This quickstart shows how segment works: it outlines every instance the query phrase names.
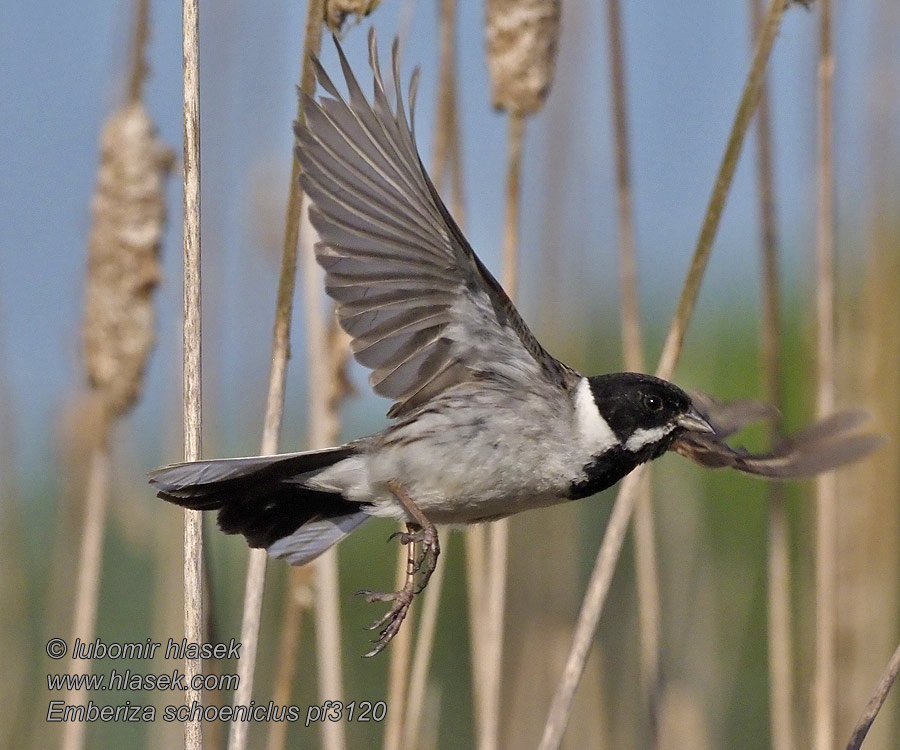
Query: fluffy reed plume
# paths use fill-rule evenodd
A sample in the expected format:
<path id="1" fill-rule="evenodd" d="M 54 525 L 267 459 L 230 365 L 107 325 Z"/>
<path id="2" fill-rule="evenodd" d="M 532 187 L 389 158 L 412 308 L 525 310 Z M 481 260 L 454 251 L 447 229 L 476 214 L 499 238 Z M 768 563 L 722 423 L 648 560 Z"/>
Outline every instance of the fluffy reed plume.
<path id="1" fill-rule="evenodd" d="M 553 79 L 560 28 L 561 1 L 557 0 L 488 0 L 486 7 L 486 32 L 488 63 L 491 78 L 493 103 L 496 108 L 524 115 L 538 111 L 546 99 Z"/>
<path id="2" fill-rule="evenodd" d="M 88 245 L 88 259 L 83 336 L 85 361 L 91 388 L 101 398 L 109 418 L 120 417 L 132 407 L 140 395 L 146 365 L 155 340 L 155 317 L 153 293 L 160 280 L 159 252 L 165 218 L 164 184 L 172 164 L 172 153 L 157 138 L 155 128 L 141 101 L 132 101 L 112 115 L 105 126 L 101 138 L 101 156 L 92 210 L 93 220 Z"/>
<path id="3" fill-rule="evenodd" d="M 380 4 L 381 0 L 325 0 L 325 23 L 332 32 L 337 33 L 341 31 L 348 16 L 354 15 L 358 21 L 372 13 Z"/>
<path id="4" fill-rule="evenodd" d="M 88 379 L 99 415 L 100 427 L 96 432 L 87 485 L 83 536 L 81 544 L 72 637 L 88 641 L 94 636 L 109 478 L 109 456 L 106 444 L 112 421 L 126 413 L 135 404 L 141 392 L 146 364 L 155 339 L 155 317 L 152 295 L 160 279 L 159 254 L 165 219 L 164 184 L 172 164 L 172 153 L 160 143 L 150 117 L 139 99 L 140 85 L 131 86 L 131 99 L 110 117 L 101 134 L 101 149 L 88 250 L 83 338 Z M 62 747 L 73 750 L 84 745 L 83 723 L 66 723 Z M 85 703 L 86 691 L 75 690 L 69 694 L 70 703 Z M 137 36 L 144 34 L 145 24 L 138 20 Z M 142 70 L 142 64 L 135 62 L 133 68 Z"/>
<path id="5" fill-rule="evenodd" d="M 508 111 L 507 178 L 502 280 L 505 290 L 513 301 L 516 297 L 518 274 L 518 234 L 521 168 L 525 117 L 540 109 L 547 97 L 553 78 L 560 28 L 561 1 L 556 0 L 487 0 L 485 26 L 488 64 L 494 107 Z M 482 750 L 498 747 L 501 676 L 509 535 L 509 521 L 505 519 L 491 524 L 484 555 L 470 544 L 470 551 L 487 566 L 487 573 L 472 571 L 486 583 L 469 589 L 474 592 L 481 588 L 480 601 L 470 602 L 470 607 L 483 614 L 480 624 L 477 616 L 472 618 L 473 630 L 472 637 L 483 639 L 482 656 L 472 667 L 475 686 L 478 745 Z"/>

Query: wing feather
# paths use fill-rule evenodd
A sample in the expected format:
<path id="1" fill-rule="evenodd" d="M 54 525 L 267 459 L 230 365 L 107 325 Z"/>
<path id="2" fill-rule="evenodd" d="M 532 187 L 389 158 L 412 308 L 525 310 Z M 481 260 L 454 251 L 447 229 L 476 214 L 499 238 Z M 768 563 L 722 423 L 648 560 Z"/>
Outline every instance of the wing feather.
<path id="1" fill-rule="evenodd" d="M 396 401 L 388 415 L 401 416 L 457 383 L 479 377 L 503 378 L 529 388 L 561 389 L 573 383 L 576 374 L 550 356 L 536 340 L 500 286 L 473 251 L 440 198 L 424 168 L 415 144 L 413 112 L 418 78 L 414 73 L 409 86 L 410 113 L 408 119 L 400 82 L 396 42 L 391 53 L 396 107 L 389 103 L 378 60 L 373 32 L 369 36 L 369 61 L 374 76 L 371 102 L 366 98 L 339 43 L 335 42 L 348 95 L 343 97 L 317 58 L 312 61 L 324 94 L 318 101 L 302 94 L 305 123 L 295 125 L 302 184 L 311 201 L 310 218 L 320 237 L 315 253 L 326 274 L 326 292 L 335 300 L 340 324 L 352 339 L 351 348 L 357 361 L 374 370 L 369 378 L 375 391 Z"/>

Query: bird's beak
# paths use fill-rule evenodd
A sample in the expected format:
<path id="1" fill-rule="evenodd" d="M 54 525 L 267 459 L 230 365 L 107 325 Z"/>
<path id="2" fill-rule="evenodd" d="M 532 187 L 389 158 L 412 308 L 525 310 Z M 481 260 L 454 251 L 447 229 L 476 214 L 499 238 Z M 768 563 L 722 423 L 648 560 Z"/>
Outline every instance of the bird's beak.
<path id="1" fill-rule="evenodd" d="M 685 430 L 702 433 L 715 433 L 714 429 L 707 420 L 697 411 L 695 407 L 691 406 L 689 410 L 677 418 L 677 425 Z"/>

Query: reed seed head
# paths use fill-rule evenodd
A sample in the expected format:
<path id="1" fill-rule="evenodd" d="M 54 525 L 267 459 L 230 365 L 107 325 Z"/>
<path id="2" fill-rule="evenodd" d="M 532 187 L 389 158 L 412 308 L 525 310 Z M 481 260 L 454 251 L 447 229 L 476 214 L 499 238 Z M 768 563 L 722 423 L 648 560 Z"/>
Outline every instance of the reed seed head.
<path id="1" fill-rule="evenodd" d="M 352 14 L 358 19 L 369 16 L 379 5 L 382 0 L 326 0 L 325 7 L 325 22 L 328 28 L 334 33 L 340 32 L 347 17 Z"/>
<path id="2" fill-rule="evenodd" d="M 165 218 L 164 184 L 173 162 L 173 155 L 157 138 L 154 126 L 141 102 L 132 102 L 110 116 L 101 134 L 101 151 L 96 190 L 92 206 L 92 225 L 89 239 L 83 336 L 86 365 L 90 386 L 102 397 L 109 417 L 119 417 L 132 407 L 140 394 L 146 362 L 155 340 L 155 313 L 151 295 L 161 279 L 159 256 Z"/>
<path id="3" fill-rule="evenodd" d="M 486 35 L 488 62 L 492 85 L 493 107 L 524 115 L 530 114 L 540 109 L 549 92 L 553 77 L 560 30 L 561 0 L 487 0 L 486 13 Z"/>

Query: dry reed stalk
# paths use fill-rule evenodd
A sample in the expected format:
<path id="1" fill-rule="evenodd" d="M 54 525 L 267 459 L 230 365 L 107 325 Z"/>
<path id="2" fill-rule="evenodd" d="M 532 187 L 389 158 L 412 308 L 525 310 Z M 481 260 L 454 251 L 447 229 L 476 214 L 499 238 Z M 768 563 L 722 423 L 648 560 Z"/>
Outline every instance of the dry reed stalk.
<path id="1" fill-rule="evenodd" d="M 597 558 L 582 605 L 565 668 L 554 695 L 538 750 L 552 750 L 560 746 L 575 695 L 576 689 L 584 670 L 599 618 L 631 517 L 637 495 L 637 485 L 641 482 L 646 466 L 639 467 L 623 479 L 620 490 L 604 534 Z"/>
<path id="2" fill-rule="evenodd" d="M 112 115 L 103 129 L 96 191 L 93 202 L 86 280 L 84 330 L 84 353 L 91 393 L 91 405 L 98 428 L 93 440 L 86 492 L 84 523 L 77 574 L 72 640 L 90 641 L 94 636 L 100 581 L 110 469 L 108 438 L 113 422 L 133 407 L 141 392 L 146 364 L 155 340 L 155 316 L 152 297 L 160 278 L 159 254 L 165 219 L 164 186 L 172 161 L 171 153 L 157 140 L 155 128 L 139 99 L 144 72 L 143 52 L 147 34 L 147 1 L 138 3 L 131 66 L 131 79 L 126 104 Z M 71 721 L 64 726 L 62 744 L 66 750 L 76 750 L 84 745 L 84 723 Z M 67 699 L 72 705 L 86 704 L 87 690 L 71 690 Z M 72 661 L 73 672 L 85 669 Z"/>
<path id="3" fill-rule="evenodd" d="M 790 606 L 791 578 L 789 555 L 789 534 L 787 512 L 783 489 L 769 488 L 768 507 L 767 606 L 768 612 L 767 636 L 768 642 L 768 661 L 770 700 L 770 731 L 773 750 L 792 750 L 795 746 L 793 719 L 793 675 L 791 643 L 791 610 Z"/>
<path id="4" fill-rule="evenodd" d="M 465 226 L 459 122 L 457 111 L 456 47 L 455 43 L 456 23 L 456 0 L 440 0 L 440 30 L 438 95 L 433 162 L 433 174 L 438 186 L 444 185 L 446 174 L 450 177 L 451 204 L 454 217 L 460 227 Z M 442 566 L 433 576 L 426 592 L 417 629 L 417 635 L 406 699 L 401 747 L 411 747 L 428 742 L 422 729 L 422 717 L 425 706 L 428 688 L 427 680 L 436 631 L 437 619 L 446 566 Z M 444 554 L 450 540 L 444 530 Z M 437 715 L 439 705 L 432 714 Z"/>
<path id="5" fill-rule="evenodd" d="M 644 369 L 643 345 L 638 288 L 629 146 L 622 24 L 619 0 L 608 0 L 607 9 L 616 173 L 616 191 L 618 215 L 618 236 L 620 271 L 621 320 L 624 364 L 627 370 L 641 373 Z M 637 586 L 641 651 L 641 678 L 649 721 L 649 747 L 658 747 L 658 707 L 660 686 L 660 623 L 659 584 L 655 548 L 654 520 L 648 471 L 646 480 L 638 486 L 634 520 L 636 580 Z"/>
<path id="6" fill-rule="evenodd" d="M 295 594 L 287 599 L 282 619 L 280 640 L 281 646 L 275 681 L 284 695 L 288 695 L 293 682 L 296 665 L 296 648 L 300 640 L 287 631 L 295 630 L 310 587 L 315 607 L 324 601 L 325 611 L 315 610 L 320 683 L 326 683 L 322 696 L 335 694 L 329 690 L 342 691 L 342 678 L 340 665 L 339 616 L 337 609 L 337 574 L 336 559 L 332 555 L 331 568 L 323 573 L 318 563 L 303 569 L 292 569 L 288 586 Z M 325 336 L 324 352 L 320 352 L 321 364 L 308 364 L 317 371 L 311 375 L 311 388 L 316 388 L 316 396 L 321 398 L 323 406 L 315 409 L 310 404 L 309 441 L 311 445 L 331 445 L 337 440 L 339 427 L 338 410 L 341 400 L 352 391 L 345 373 L 350 354 L 349 337 L 338 327 L 336 319 L 332 315 Z M 316 284 L 306 276 L 316 273 L 318 268 L 314 263 L 312 231 L 304 211 L 301 236 L 304 240 L 304 285 L 307 292 Z M 324 743 L 329 747 L 342 747 L 343 731 L 325 731 Z M 332 586 L 333 594 L 330 599 L 319 594 L 323 582 Z M 321 319 L 312 322 L 307 318 L 307 326 L 314 329 L 323 328 Z M 270 747 L 276 747 L 279 732 L 272 732 L 269 739 Z M 311 314 L 312 306 L 307 294 L 306 312 Z M 312 381 L 316 376 L 325 379 L 313 386 Z M 310 586 L 310 575 L 314 581 Z M 317 309 L 317 318 L 321 317 Z"/>
<path id="7" fill-rule="evenodd" d="M 444 565 L 434 572 L 425 595 L 417 630 L 417 635 L 407 693 L 401 747 L 408 748 L 419 746 L 422 739 L 422 717 L 426 699 L 428 670 L 436 631 L 437 618 L 446 567 Z M 446 537 L 441 551 L 445 554 L 450 540 Z"/>
<path id="8" fill-rule="evenodd" d="M 752 64 L 741 98 L 694 253 L 656 373 L 659 377 L 670 379 L 679 358 L 685 334 L 693 313 L 700 286 L 749 123 L 752 118 L 764 78 L 766 66 L 784 11 L 791 0 L 771 0 L 762 26 Z M 623 481 L 602 541 L 585 595 L 568 659 L 549 710 L 539 750 L 553 750 L 560 746 L 571 710 L 575 692 L 582 675 L 636 499 L 636 490 L 646 467 L 642 466 L 626 477 Z"/>
<path id="9" fill-rule="evenodd" d="M 482 715 L 484 733 L 480 738 L 480 750 L 487 750 L 499 747 L 499 737 L 502 665 L 509 534 L 509 522 L 507 518 L 494 522 L 488 530 L 487 541 L 487 568 L 488 576 L 484 590 L 485 602 L 484 606 L 485 618 L 483 636 L 483 656 L 485 660 L 484 670 L 481 674 L 484 681 L 483 693 L 484 705 Z"/>
<path id="10" fill-rule="evenodd" d="M 480 746 L 482 750 L 497 748 L 499 740 L 501 681 L 509 538 L 509 519 L 502 519 L 491 524 L 487 533 L 487 578 L 483 594 L 485 598 L 482 608 L 485 613 L 483 628 L 483 646 L 484 668 L 481 674 L 484 683 L 483 692 L 484 706 L 480 715 L 484 723 Z M 508 116 L 507 174 L 502 273 L 502 284 L 511 300 L 515 301 L 518 282 L 518 234 L 522 147 L 524 136 L 524 116 L 519 110 L 511 110 Z"/>
<path id="11" fill-rule="evenodd" d="M 391 709 L 385 721 L 383 750 L 398 750 L 402 747 L 401 742 L 406 711 L 406 705 L 410 660 L 410 655 L 412 648 L 412 622 L 408 622 L 406 627 L 402 628 L 393 639 L 388 670 L 387 699 Z M 395 576 L 395 590 L 400 590 L 405 583 L 408 552 L 401 544 L 397 551 L 397 562 Z M 405 525 L 401 522 L 399 531 L 405 530 Z M 425 593 L 431 590 L 430 584 Z M 438 568 L 445 567 L 441 564 Z"/>
<path id="12" fill-rule="evenodd" d="M 504 289 L 513 301 L 517 298 L 519 267 L 518 251 L 519 245 L 519 227 L 522 151 L 524 138 L 525 118 L 523 114 L 517 111 L 511 111 L 508 118 L 507 149 L 507 173 L 505 201 L 504 237 L 502 251 L 502 277 Z"/>
<path id="13" fill-rule="evenodd" d="M 441 698 L 441 690 L 439 686 L 432 684 L 428 686 L 427 693 L 424 698 L 424 715 L 427 719 L 427 723 L 423 726 L 419 735 L 419 740 L 416 746 L 417 750 L 439 750 L 439 733 Z"/>
<path id="14" fill-rule="evenodd" d="M 473 525 L 464 530 L 468 624 L 473 688 L 473 714 L 477 744 L 480 748 L 485 729 L 483 714 L 484 696 L 484 672 L 483 644 L 479 636 L 482 619 L 485 582 L 487 578 L 486 567 L 487 529 L 485 525 Z M 454 167 L 451 174 L 452 212 L 459 226 L 464 229 L 466 224 L 463 194 L 462 160 L 460 153 L 456 107 L 449 108 L 443 101 L 450 89 L 446 81 L 442 79 L 439 85 L 439 112 L 452 112 L 457 139 L 453 161 Z M 435 179 L 442 179 L 442 171 L 445 160 L 441 155 L 441 150 L 451 147 L 439 138 L 435 139 Z M 455 0 L 442 0 L 442 10 L 446 4 L 453 4 L 455 12 Z M 442 29 L 442 51 L 447 30 L 445 25 Z M 453 98 L 456 99 L 455 71 L 453 77 Z M 448 115 L 439 115 L 438 120 L 443 121 Z M 443 77 L 445 68 L 442 61 L 441 68 Z"/>
<path id="15" fill-rule="evenodd" d="M 389 658 L 387 692 L 387 703 L 391 708 L 384 723 L 383 750 L 399 750 L 405 717 L 408 691 L 408 680 L 414 623 L 410 622 L 394 636 Z M 406 40 L 410 27 L 415 0 L 406 0 L 401 7 L 396 38 L 398 49 L 398 64 L 406 45 Z M 401 545 L 397 550 L 397 558 L 395 578 L 395 590 L 401 589 L 406 578 L 407 552 Z M 405 524 L 401 521 L 398 526 L 398 531 L 405 531 Z M 434 183 L 439 190 L 442 182 L 435 177 Z"/>
<path id="16" fill-rule="evenodd" d="M 87 643 L 93 639 L 100 582 L 105 516 L 108 499 L 109 473 L 109 453 L 105 443 L 95 448 L 91 459 L 85 505 L 84 527 L 80 551 L 78 574 L 76 581 L 76 606 L 70 642 L 74 643 L 76 637 Z M 64 725 L 61 747 L 65 750 L 78 750 L 84 746 L 85 722 L 73 721 Z M 87 705 L 87 690 L 70 689 L 65 702 L 71 705 Z M 83 672 L 85 667 L 72 658 L 70 672 Z"/>
<path id="17" fill-rule="evenodd" d="M 560 0 L 487 0 L 485 26 L 488 64 L 492 86 L 492 97 L 495 108 L 507 110 L 509 119 L 508 130 L 507 174 L 502 282 L 507 293 L 514 301 L 518 282 L 518 224 L 522 142 L 524 134 L 524 117 L 542 107 L 552 83 L 559 33 L 561 6 Z M 476 624 L 473 637 L 482 637 L 483 643 L 477 647 L 481 666 L 473 669 L 473 677 L 480 686 L 473 691 L 482 704 L 475 712 L 478 729 L 478 746 L 483 750 L 494 749 L 498 744 L 501 676 L 509 532 L 509 522 L 505 519 L 493 523 L 488 530 L 484 554 L 477 550 L 478 536 L 472 536 L 471 550 L 487 564 L 487 578 L 479 600 L 469 601 L 483 614 L 483 622 Z"/>
<path id="18" fill-rule="evenodd" d="M 155 574 L 154 588 L 152 596 L 152 618 L 149 624 L 151 633 L 177 633 L 182 626 L 183 615 L 181 598 L 182 594 L 181 567 L 182 541 L 179 532 L 183 522 L 179 514 L 158 513 L 151 524 L 152 533 L 151 542 L 154 546 Z M 152 722 L 148 728 L 145 743 L 147 747 L 160 748 L 181 746 L 183 730 L 176 722 Z M 177 415 L 171 413 L 175 403 L 167 398 L 163 420 L 166 425 L 165 445 L 172 447 L 173 451 L 165 451 L 166 455 L 171 455 L 180 448 L 181 438 Z M 154 659 L 147 664 L 148 671 L 161 672 L 171 668 L 171 663 L 166 661 L 164 652 L 157 650 Z"/>
<path id="19" fill-rule="evenodd" d="M 704 706 L 697 690 L 685 684 L 676 684 L 667 689 L 661 697 L 660 705 L 661 724 L 668 729 L 659 739 L 661 750 L 683 750 L 687 748 L 694 750 L 711 750 L 714 746 L 705 720 L 708 707 Z"/>
<path id="20" fill-rule="evenodd" d="M 387 693 L 387 701 L 391 709 L 384 723 L 383 750 L 399 750 L 406 708 L 407 690 L 412 644 L 413 626 L 411 622 L 394 637 L 389 659 Z M 401 7 L 395 40 L 398 48 L 397 56 L 399 65 L 410 28 L 415 0 L 406 0 Z M 406 578 L 407 556 L 406 550 L 402 546 L 397 548 L 397 560 L 395 578 L 395 590 L 401 589 Z M 398 532 L 406 531 L 406 525 L 401 521 L 398 525 Z M 441 182 L 435 178 L 434 183 L 440 190 Z M 440 130 L 440 123 L 436 129 Z"/>
<path id="21" fill-rule="evenodd" d="M 24 626 L 30 619 L 29 597 L 33 595 L 29 588 L 29 574 L 26 565 L 25 545 L 26 540 L 21 491 L 15 467 L 19 445 L 10 397 L 11 391 L 4 367 L 0 366 L 0 499 L 0 570 L 4 571 L 0 579 L 0 601 L 5 602 L 0 614 L 0 637 L 7 650 L 7 667 L 3 683 L 0 687 L 0 705 L 6 706 L 0 721 L 0 743 L 11 748 L 15 740 L 25 746 L 34 746 L 35 733 L 28 718 L 29 706 L 28 696 L 36 693 L 37 677 L 30 668 L 30 655 L 37 652 L 39 635 L 34 628 Z M 5 351 L 5 331 L 0 323 L 0 350 Z"/>
<path id="22" fill-rule="evenodd" d="M 287 591 L 276 662 L 278 666 L 271 698 L 275 705 L 290 705 L 293 671 L 285 666 L 295 662 L 299 639 L 302 613 L 312 610 L 314 604 L 313 571 L 307 566 L 290 568 L 287 585 Z M 267 750 L 283 750 L 286 746 L 288 722 L 270 722 L 267 740 Z"/>
<path id="23" fill-rule="evenodd" d="M 670 378 L 675 368 L 712 248 L 727 195 L 732 181 L 748 126 L 753 116 L 765 78 L 766 65 L 784 12 L 793 0 L 770 0 L 758 37 L 752 65 L 744 88 L 722 161 L 715 182 L 696 247 L 657 369 L 657 374 L 664 378 Z"/>
<path id="24" fill-rule="evenodd" d="M 184 383 L 183 387 L 184 459 L 190 461 L 200 459 L 201 449 L 201 333 L 200 158 L 199 61 L 199 21 L 198 0 L 183 0 L 183 33 L 184 203 L 184 259 L 183 354 Z M 185 636 L 188 642 L 202 642 L 202 529 L 201 512 L 185 509 L 184 516 L 184 622 Z M 199 720 L 189 719 L 184 725 L 186 750 L 199 750 L 202 746 L 202 727 Z M 200 658 L 185 658 L 185 674 L 187 683 L 203 671 Z M 185 691 L 185 704 L 189 706 L 194 702 L 202 702 L 202 691 L 189 689 Z"/>
<path id="25" fill-rule="evenodd" d="M 626 367 L 639 372 L 643 369 L 643 341 L 638 286 L 630 160 L 629 135 L 627 112 L 627 98 L 621 13 L 619 0 L 607 0 L 607 17 L 609 40 L 609 62 L 611 79 L 612 111 L 614 137 L 616 192 L 618 219 L 617 229 L 619 250 L 623 353 Z"/>
<path id="26" fill-rule="evenodd" d="M 835 399 L 834 263 L 833 90 L 835 64 L 832 47 L 832 17 L 830 0 L 820 0 L 819 47 L 817 79 L 817 167 L 818 174 L 816 263 L 817 393 L 817 413 L 820 418 L 833 412 Z M 816 596 L 816 647 L 813 704 L 813 747 L 817 750 L 832 750 L 835 742 L 836 696 L 836 646 L 837 496 L 836 475 L 832 472 L 818 477 L 816 481 L 816 562 L 815 586 Z"/>
<path id="27" fill-rule="evenodd" d="M 900 645 L 894 652 L 873 694 L 854 728 L 847 746 L 847 750 L 859 750 L 873 722 L 885 701 L 888 694 L 900 670 Z"/>
<path id="28" fill-rule="evenodd" d="M 770 704 L 770 731 L 773 750 L 794 750 L 794 733 L 792 717 L 793 699 L 793 676 L 791 648 L 789 534 L 783 485 L 773 482 L 768 488 L 767 625 Z M 781 409 L 781 381 L 779 360 L 780 336 L 778 249 L 779 244 L 776 218 L 772 144 L 768 86 L 764 83 L 761 91 L 756 119 L 757 133 L 757 188 L 760 225 L 761 293 L 761 316 L 760 339 L 763 400 Z M 759 33 L 762 22 L 762 4 L 760 0 L 749 0 L 750 30 L 754 39 Z M 769 425 L 769 438 L 774 443 L 778 438 L 778 424 Z"/>
<path id="29" fill-rule="evenodd" d="M 337 556 L 333 548 L 321 558 L 315 567 L 316 583 L 316 604 L 315 608 L 316 640 L 319 686 L 319 695 L 323 703 L 327 700 L 343 701 L 343 678 L 341 662 L 340 633 L 340 615 L 338 597 L 339 586 Z M 343 722 L 335 722 L 325 721 L 322 726 L 322 747 L 326 750 L 343 750 L 346 746 L 346 742 Z"/>
<path id="30" fill-rule="evenodd" d="M 481 636 L 484 619 L 485 591 L 487 579 L 486 559 L 487 553 L 487 528 L 483 525 L 475 525 L 465 529 L 465 562 L 466 566 L 467 604 L 472 682 L 473 714 L 475 727 L 476 747 L 480 748 L 484 746 L 486 733 L 485 714 L 485 693 L 486 679 L 484 674 L 486 663 L 484 656 L 484 645 Z"/>
<path id="31" fill-rule="evenodd" d="M 390 661 L 387 700 L 392 710 L 385 723 L 384 750 L 413 746 L 422 740 L 420 734 L 421 718 L 425 697 L 426 683 L 436 628 L 436 618 L 443 587 L 443 566 L 439 567 L 425 591 L 421 615 L 417 624 L 415 649 L 410 671 L 411 628 L 403 629 L 395 638 Z M 448 171 L 451 177 L 452 205 L 454 215 L 459 225 L 464 226 L 462 211 L 463 202 L 458 123 L 456 111 L 455 33 L 456 19 L 456 0 L 440 0 L 440 26 L 438 99 L 435 120 L 435 134 L 432 173 L 435 186 L 441 191 Z M 405 579 L 406 555 L 402 550 L 398 552 L 397 573 L 397 589 Z M 478 574 L 480 580 L 484 578 L 483 571 Z M 445 545 L 449 542 L 444 531 Z"/>
<path id="32" fill-rule="evenodd" d="M 900 202 L 900 189 L 895 166 L 900 158 L 900 141 L 895 116 L 900 104 L 899 67 L 895 43 L 900 33 L 900 5 L 892 0 L 881 0 L 871 20 L 875 52 L 866 77 L 866 118 L 869 186 L 867 192 L 866 273 L 858 322 L 842 315 L 847 331 L 838 333 L 839 375 L 847 375 L 854 398 L 877 415 L 879 426 L 895 447 L 900 439 L 900 313 L 895 302 L 900 296 L 900 226 L 895 208 Z M 840 697 L 836 724 L 840 738 L 846 727 L 859 726 L 859 706 L 871 693 L 873 676 L 884 669 L 883 655 L 896 647 L 900 568 L 895 565 L 900 535 L 900 510 L 897 503 L 900 474 L 895 451 L 886 450 L 841 475 L 838 493 L 853 492 L 853 502 L 839 503 L 838 648 L 840 654 L 837 679 Z M 874 730 L 865 737 L 867 750 L 896 747 L 898 705 L 896 698 L 883 708 Z M 840 356 L 842 342 L 846 342 L 848 356 Z"/>
<path id="33" fill-rule="evenodd" d="M 337 326 L 333 316 L 327 324 L 322 313 L 322 291 L 324 286 L 321 271 L 316 262 L 313 250 L 314 241 L 304 242 L 303 273 L 307 335 L 307 364 L 309 371 L 309 389 L 308 440 L 311 448 L 327 447 L 336 441 L 338 430 L 336 403 L 331 397 L 334 386 L 333 354 L 329 352 L 329 339 L 327 325 Z M 318 682 L 321 701 L 343 701 L 343 680 L 341 659 L 338 567 L 336 549 L 332 548 L 318 559 L 314 567 L 316 603 L 315 611 Z M 322 723 L 322 737 L 324 750 L 342 750 L 345 746 L 344 723 L 327 721 Z M 313 230 L 304 211 L 304 233 L 311 238 Z"/>
<path id="34" fill-rule="evenodd" d="M 302 190 L 299 183 L 299 166 L 292 149 L 292 165 L 287 204 L 282 255 L 273 332 L 271 363 L 261 448 L 263 456 L 277 453 L 283 415 L 287 368 L 290 351 L 290 335 L 296 274 L 300 217 L 302 210 Z M 260 625 L 267 559 L 267 553 L 263 548 L 249 551 L 242 620 L 241 637 L 244 653 L 238 664 L 239 685 L 234 694 L 233 706 L 248 705 L 252 692 Z M 310 53 L 318 54 L 321 47 L 322 21 L 324 15 L 323 0 L 309 0 L 302 55 L 300 88 L 311 96 L 315 89 L 315 78 Z M 230 725 L 228 746 L 231 750 L 242 750 L 246 747 L 249 722 L 235 720 Z M 298 101 L 297 119 L 301 119 L 303 115 Z"/>
<path id="35" fill-rule="evenodd" d="M 289 701 L 294 678 L 301 616 L 304 611 L 313 611 L 316 599 L 315 589 L 317 574 L 315 566 L 303 566 L 290 569 L 286 597 L 282 619 L 273 700 L 276 705 L 286 705 Z M 337 436 L 338 423 L 337 410 L 340 402 L 350 391 L 345 371 L 349 356 L 349 337 L 338 327 L 336 319 L 332 317 L 327 338 L 327 369 L 330 373 L 327 391 L 328 414 L 331 418 L 325 427 L 326 436 L 332 444 Z M 270 750 L 278 750 L 285 747 L 287 727 L 282 723 L 273 723 L 269 730 L 267 746 Z M 310 227 L 304 226 L 304 235 L 308 236 Z"/>

